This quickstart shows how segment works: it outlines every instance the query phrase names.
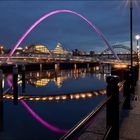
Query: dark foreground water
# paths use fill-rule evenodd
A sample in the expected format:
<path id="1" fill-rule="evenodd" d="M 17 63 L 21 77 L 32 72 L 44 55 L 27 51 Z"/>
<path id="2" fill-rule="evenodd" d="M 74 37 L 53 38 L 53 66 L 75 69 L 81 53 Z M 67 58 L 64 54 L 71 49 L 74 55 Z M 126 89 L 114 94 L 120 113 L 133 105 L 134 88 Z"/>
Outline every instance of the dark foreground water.
<path id="1" fill-rule="evenodd" d="M 63 100 L 39 101 L 28 100 L 24 101 L 19 101 L 18 105 L 13 105 L 13 100 L 4 99 L 4 128 L 3 132 L 0 132 L 0 140 L 56 140 L 60 138 L 64 133 L 66 131 L 73 127 L 76 123 L 84 117 L 100 103 L 105 97 L 105 95 L 101 95 L 99 96 L 95 96 L 90 98 L 78 99 L 68 99 Z M 92 73 L 84 69 L 81 69 L 76 71 L 66 71 L 56 72 L 52 71 L 34 72 L 26 73 L 27 83 L 26 88 L 26 92 L 22 93 L 21 87 L 19 87 L 19 95 L 27 95 L 31 96 L 31 97 L 35 95 L 40 96 L 66 94 L 85 91 L 105 89 L 106 85 L 104 81 L 105 78 L 104 75 Z M 5 82 L 5 90 L 8 86 Z M 19 78 L 20 80 L 20 75 Z"/>

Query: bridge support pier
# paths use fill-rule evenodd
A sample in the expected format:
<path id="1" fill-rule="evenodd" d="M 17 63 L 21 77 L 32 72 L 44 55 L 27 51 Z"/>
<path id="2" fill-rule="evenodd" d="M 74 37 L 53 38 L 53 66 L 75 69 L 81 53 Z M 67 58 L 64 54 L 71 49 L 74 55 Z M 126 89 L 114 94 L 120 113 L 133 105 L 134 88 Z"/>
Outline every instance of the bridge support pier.
<path id="1" fill-rule="evenodd" d="M 18 103 L 18 68 L 16 64 L 13 68 L 13 101 L 14 105 L 17 105 Z"/>
<path id="2" fill-rule="evenodd" d="M 61 64 L 57 63 L 55 65 L 55 70 L 56 72 L 60 70 L 60 65 Z"/>
<path id="3" fill-rule="evenodd" d="M 130 68 L 131 77 L 130 80 L 131 87 L 130 90 L 131 94 L 134 94 L 135 92 L 136 79 L 135 74 L 135 70 L 133 66 L 132 68 Z"/>
<path id="4" fill-rule="evenodd" d="M 25 93 L 26 84 L 25 77 L 25 65 L 22 65 L 22 93 Z"/>
<path id="5" fill-rule="evenodd" d="M 40 64 L 40 71 L 41 73 L 43 69 L 42 68 L 42 64 Z"/>
<path id="6" fill-rule="evenodd" d="M 77 64 L 74 64 L 74 69 L 77 69 Z"/>

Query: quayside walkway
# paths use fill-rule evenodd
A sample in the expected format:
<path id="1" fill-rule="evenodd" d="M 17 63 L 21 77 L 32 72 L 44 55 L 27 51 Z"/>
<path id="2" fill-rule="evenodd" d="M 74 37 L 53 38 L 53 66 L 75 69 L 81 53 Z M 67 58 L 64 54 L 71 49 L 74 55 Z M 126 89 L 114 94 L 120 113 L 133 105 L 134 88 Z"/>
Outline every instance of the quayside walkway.
<path id="1" fill-rule="evenodd" d="M 76 137 L 79 140 L 114 140 L 112 139 L 119 140 L 140 140 L 140 70 L 136 72 L 138 73 L 139 71 L 139 75 L 138 80 L 135 87 L 135 92 L 130 94 L 129 99 L 131 99 L 129 103 L 130 106 L 125 108 L 127 108 L 128 109 L 124 109 L 124 96 L 120 97 L 118 109 L 119 110 L 119 117 L 116 117 L 118 118 L 114 120 L 118 123 L 117 124 L 113 122 L 108 121 L 108 117 L 111 121 L 112 116 L 113 118 L 118 114 L 113 115 L 107 117 L 108 108 L 106 108 L 106 107 L 98 111 L 97 112 L 95 116 L 95 112 L 97 111 L 93 112 L 94 115 L 91 114 L 89 115 L 88 116 L 90 121 L 86 121 L 86 119 L 83 120 L 83 123 L 85 120 L 86 124 L 87 125 L 85 125 L 81 123 L 78 125 L 71 131 L 73 133 L 70 133 L 61 139 L 62 140 L 72 139 L 71 138 L 73 134 L 75 140 Z M 112 129 L 113 127 L 113 134 L 113 139 L 108 138 L 110 131 Z M 112 126 L 112 128 L 110 128 L 106 131 L 108 123 L 109 125 L 111 122 L 114 126 Z M 109 107 L 109 113 L 115 113 L 114 111 L 112 112 L 113 109 Z M 128 89 L 127 91 L 128 93 L 130 89 Z M 116 107 L 117 110 L 117 106 L 113 106 Z M 90 118 L 92 115 L 92 119 Z M 83 129 L 81 128 L 86 127 Z M 117 97 L 116 95 L 115 99 Z M 119 133 L 119 134 L 117 133 L 118 131 Z M 107 93 L 109 92 L 108 90 Z"/>
<path id="2" fill-rule="evenodd" d="M 132 99 L 131 103 L 132 109 L 130 110 L 124 110 L 123 113 L 123 121 L 120 127 L 120 140 L 140 140 L 140 69 L 139 71 L 139 78 L 137 82 L 137 84 L 135 88 L 135 94 L 133 98 Z"/>

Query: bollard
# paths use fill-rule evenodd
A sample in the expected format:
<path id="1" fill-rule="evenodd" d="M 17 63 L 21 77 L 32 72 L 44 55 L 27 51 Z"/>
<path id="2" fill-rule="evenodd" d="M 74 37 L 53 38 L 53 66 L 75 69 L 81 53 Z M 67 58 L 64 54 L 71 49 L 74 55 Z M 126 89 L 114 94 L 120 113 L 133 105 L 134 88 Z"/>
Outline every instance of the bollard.
<path id="1" fill-rule="evenodd" d="M 55 70 L 56 72 L 60 70 L 60 65 L 61 64 L 57 63 L 55 65 Z"/>
<path id="2" fill-rule="evenodd" d="M 135 67 L 134 65 L 135 73 L 135 80 L 136 78 L 135 82 L 135 86 L 138 79 L 139 68 L 137 64 Z"/>
<path id="3" fill-rule="evenodd" d="M 135 65 L 133 68 L 133 78 L 134 86 L 136 86 L 137 78 L 137 70 Z"/>
<path id="4" fill-rule="evenodd" d="M 40 72 L 42 72 L 42 64 L 40 64 Z"/>
<path id="5" fill-rule="evenodd" d="M 77 69 L 77 64 L 74 64 L 74 69 Z"/>
<path id="6" fill-rule="evenodd" d="M 3 131 L 3 73 L 1 69 L 0 72 L 0 132 Z"/>
<path id="7" fill-rule="evenodd" d="M 130 70 L 125 70 L 124 73 L 124 81 L 125 79 L 124 88 L 123 94 L 125 98 L 125 100 L 123 106 L 124 109 L 131 109 L 130 96 L 130 85 L 131 75 Z"/>
<path id="8" fill-rule="evenodd" d="M 130 93 L 133 94 L 135 93 L 135 84 L 136 86 L 135 80 L 136 82 L 135 75 L 135 71 L 133 67 L 131 68 L 130 69 L 130 74 L 131 72 L 130 76 L 131 75 L 130 81 L 130 85 L 131 89 L 130 87 Z"/>
<path id="9" fill-rule="evenodd" d="M 26 84 L 25 79 L 25 65 L 22 65 L 22 93 L 25 93 Z"/>
<path id="10" fill-rule="evenodd" d="M 87 64 L 87 69 L 91 68 L 90 67 L 90 64 L 88 62 Z"/>
<path id="11" fill-rule="evenodd" d="M 18 68 L 16 64 L 13 68 L 13 102 L 16 106 L 18 103 Z"/>
<path id="12" fill-rule="evenodd" d="M 91 64 L 87 63 L 87 72 L 90 72 L 90 65 Z"/>
<path id="13" fill-rule="evenodd" d="M 107 102 L 106 115 L 106 127 L 109 128 L 111 127 L 112 128 L 110 133 L 107 139 L 110 140 L 119 140 L 119 89 L 118 85 L 119 81 L 119 77 L 114 75 L 110 76 L 108 76 L 106 82 L 107 80 L 107 97 L 111 97 L 111 99 Z"/>
<path id="14" fill-rule="evenodd" d="M 102 74 L 106 73 L 105 72 L 105 67 L 103 63 L 102 68 Z"/>
<path id="15" fill-rule="evenodd" d="M 136 78 L 138 81 L 139 73 L 139 65 L 137 65 L 136 68 Z"/>

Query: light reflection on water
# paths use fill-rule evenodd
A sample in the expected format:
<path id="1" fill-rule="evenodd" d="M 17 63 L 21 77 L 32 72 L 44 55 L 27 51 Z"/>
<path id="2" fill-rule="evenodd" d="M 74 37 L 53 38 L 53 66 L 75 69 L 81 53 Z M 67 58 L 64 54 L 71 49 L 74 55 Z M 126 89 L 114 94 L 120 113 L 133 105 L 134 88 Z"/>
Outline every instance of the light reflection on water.
<path id="1" fill-rule="evenodd" d="M 26 73 L 27 82 L 26 89 L 26 94 L 31 95 L 58 95 L 62 93 L 66 93 L 67 94 L 77 92 L 102 89 L 106 87 L 105 79 L 105 75 L 99 74 L 101 73 L 90 72 L 86 69 L 78 69 L 80 70 L 63 71 L 59 71 L 55 72 L 55 71 L 32 72 Z M 104 95 L 100 95 L 93 98 L 87 98 L 76 100 L 78 99 L 72 100 L 64 100 L 60 102 L 59 101 L 45 102 L 37 101 L 39 102 L 30 101 L 26 101 L 31 108 L 41 117 L 49 123 L 62 129 L 69 129 L 93 109 L 104 99 Z M 0 134 L 1 137 L 4 138 L 10 137 L 17 140 L 20 139 L 43 139 L 54 140 L 59 138 L 63 134 L 59 134 L 47 129 L 35 120 L 23 106 L 19 102 L 18 106 L 13 106 L 12 101 L 6 100 L 4 103 L 4 119 L 5 131 Z M 22 94 L 21 86 L 19 89 L 19 93 Z"/>
<path id="2" fill-rule="evenodd" d="M 86 70 L 88 69 L 76 69 L 78 70 L 65 71 L 61 71 L 57 72 L 53 71 L 49 71 L 28 73 L 26 76 L 28 79 L 27 84 L 28 82 L 27 89 L 28 87 L 28 92 L 31 96 L 32 94 L 34 95 L 38 94 L 38 93 L 42 95 L 53 95 L 65 93 L 71 93 L 88 91 L 97 90 L 105 88 L 106 84 L 104 81 L 105 81 L 105 75 L 103 75 L 99 73 L 98 74 L 94 72 L 90 73 Z"/>

